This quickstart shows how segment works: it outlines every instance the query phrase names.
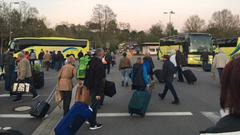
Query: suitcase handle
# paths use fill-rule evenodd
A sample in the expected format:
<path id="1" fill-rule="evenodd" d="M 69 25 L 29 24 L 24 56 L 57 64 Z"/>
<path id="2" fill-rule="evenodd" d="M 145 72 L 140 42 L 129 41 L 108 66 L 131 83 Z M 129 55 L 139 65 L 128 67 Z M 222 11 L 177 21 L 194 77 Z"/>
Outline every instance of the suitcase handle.
<path id="1" fill-rule="evenodd" d="M 56 85 L 53 90 L 52 90 L 50 94 L 46 100 L 47 103 L 50 103 L 52 100 L 54 96 L 56 89 Z"/>

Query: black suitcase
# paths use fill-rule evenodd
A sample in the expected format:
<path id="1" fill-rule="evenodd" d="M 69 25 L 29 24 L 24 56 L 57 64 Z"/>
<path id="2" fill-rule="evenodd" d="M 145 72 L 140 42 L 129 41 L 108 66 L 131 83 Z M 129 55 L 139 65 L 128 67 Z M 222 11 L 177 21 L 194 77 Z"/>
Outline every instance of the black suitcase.
<path id="1" fill-rule="evenodd" d="M 41 118 L 45 117 L 45 116 L 49 110 L 50 106 L 50 103 L 52 99 L 54 94 L 55 94 L 55 88 L 54 88 L 47 99 L 45 100 L 47 101 L 38 101 L 33 105 L 32 106 L 32 107 L 29 113 L 30 115 L 35 117 L 37 118 Z"/>
<path id="2" fill-rule="evenodd" d="M 116 87 L 114 82 L 108 81 L 106 79 L 105 84 L 104 95 L 111 97 L 113 97 L 116 93 Z"/>
<path id="3" fill-rule="evenodd" d="M 156 77 L 160 83 L 164 83 L 165 81 L 164 80 L 163 71 L 159 69 L 160 70 L 155 70 L 154 73 Z"/>
<path id="4" fill-rule="evenodd" d="M 189 84 L 195 84 L 193 83 L 197 81 L 197 80 L 196 76 L 194 74 L 191 70 L 185 70 L 184 69 L 183 74 Z"/>
<path id="5" fill-rule="evenodd" d="M 34 87 L 37 89 L 42 89 L 40 88 L 44 87 L 44 72 L 37 72 L 33 71 L 33 79 Z"/>
<path id="6" fill-rule="evenodd" d="M 205 72 L 211 72 L 211 64 L 204 64 L 203 69 Z"/>

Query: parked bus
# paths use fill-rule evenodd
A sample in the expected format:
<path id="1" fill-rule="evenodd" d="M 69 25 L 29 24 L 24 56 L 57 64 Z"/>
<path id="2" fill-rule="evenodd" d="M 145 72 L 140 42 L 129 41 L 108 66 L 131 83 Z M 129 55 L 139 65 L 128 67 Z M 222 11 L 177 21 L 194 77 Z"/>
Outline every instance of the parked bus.
<path id="1" fill-rule="evenodd" d="M 9 47 L 15 51 L 14 57 L 16 57 L 19 52 L 22 51 L 29 51 L 29 53 L 32 49 L 36 52 L 37 57 L 41 50 L 46 51 L 56 51 L 54 52 L 60 51 L 62 52 L 65 58 L 66 58 L 66 55 L 69 54 L 74 55 L 72 56 L 77 57 L 78 53 L 81 51 L 85 54 L 89 52 L 90 48 L 90 44 L 89 40 L 83 39 L 64 38 L 62 37 L 23 37 L 19 38 L 15 38 L 11 41 L 9 43 Z"/>
<path id="2" fill-rule="evenodd" d="M 190 65 L 201 65 L 202 63 L 201 58 L 201 54 L 205 51 L 207 51 L 209 54 L 209 63 L 211 63 L 213 58 L 213 44 L 212 37 L 210 34 L 204 33 L 184 33 L 186 34 L 182 34 L 174 36 L 161 38 L 160 41 L 159 57 L 161 57 L 166 54 L 169 55 L 174 54 L 177 48 L 181 50 L 183 54 L 187 64 Z"/>
<path id="3" fill-rule="evenodd" d="M 217 53 L 220 48 L 226 56 L 227 55 L 230 59 L 231 58 L 233 57 L 239 53 L 240 45 L 240 38 L 234 37 L 235 38 L 221 39 L 215 39 L 214 42 L 215 52 Z"/>

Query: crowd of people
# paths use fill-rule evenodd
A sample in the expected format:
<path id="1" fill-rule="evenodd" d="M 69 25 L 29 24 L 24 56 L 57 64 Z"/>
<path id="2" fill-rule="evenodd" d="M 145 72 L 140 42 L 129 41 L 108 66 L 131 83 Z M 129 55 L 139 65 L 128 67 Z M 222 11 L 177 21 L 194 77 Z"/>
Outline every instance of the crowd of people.
<path id="1" fill-rule="evenodd" d="M 59 72 L 56 89 L 56 93 L 60 93 L 60 97 L 63 102 L 63 114 L 66 115 L 70 108 L 70 103 L 72 98 L 73 82 L 73 78 L 77 78 L 78 82 L 78 85 L 83 86 L 89 91 L 89 99 L 91 99 L 91 104 L 93 111 L 92 117 L 88 121 L 90 124 L 90 130 L 95 130 L 101 128 L 103 125 L 96 120 L 98 110 L 103 103 L 104 99 L 104 85 L 106 80 L 106 76 L 111 72 L 110 68 L 116 64 L 116 58 L 115 53 L 98 48 L 93 56 L 89 53 L 85 54 L 81 52 L 78 53 L 78 57 L 79 67 L 76 67 L 76 59 L 71 54 L 67 55 L 65 59 L 61 51 L 56 52 L 54 51 L 41 51 L 37 57 L 33 49 L 29 52 L 19 52 L 17 60 L 13 56 L 13 50 L 9 50 L 5 53 L 0 62 L 0 68 L 5 70 L 5 90 L 11 92 L 11 86 L 16 81 L 23 81 L 33 85 L 31 67 L 35 65 L 38 59 L 40 64 L 47 72 L 51 68 Z M 239 75 L 240 69 L 240 57 L 237 58 L 229 62 L 229 60 L 225 54 L 220 49 L 218 54 L 214 56 L 212 67 L 212 77 L 215 78 L 215 69 L 217 69 L 219 75 L 221 87 L 220 105 L 223 110 L 229 113 L 219 121 L 216 126 L 201 132 L 209 132 L 214 133 L 223 132 L 238 131 L 240 130 L 239 126 L 234 126 L 240 123 L 240 101 L 239 103 L 240 95 L 238 82 L 240 81 Z M 135 90 L 144 91 L 148 90 L 155 81 L 153 76 L 155 66 L 150 54 L 146 53 L 144 57 L 137 57 L 136 62 L 132 65 L 132 57 L 125 53 L 123 53 L 118 65 L 118 68 L 122 76 L 121 87 L 129 87 L 131 81 L 131 89 Z M 162 68 L 165 85 L 164 90 L 157 95 L 163 100 L 169 89 L 173 97 L 172 104 L 179 104 L 180 100 L 174 86 L 173 80 L 176 73 L 178 77 L 178 82 L 184 82 L 183 71 L 182 67 L 185 65 L 185 60 L 183 55 L 180 50 L 176 50 L 176 54 L 172 57 L 165 55 L 163 57 L 163 64 Z M 209 60 L 206 52 L 202 56 L 203 65 L 207 64 Z M 39 97 L 37 91 L 33 88 L 31 91 L 33 100 Z M 21 101 L 22 95 L 18 93 L 13 101 Z"/>

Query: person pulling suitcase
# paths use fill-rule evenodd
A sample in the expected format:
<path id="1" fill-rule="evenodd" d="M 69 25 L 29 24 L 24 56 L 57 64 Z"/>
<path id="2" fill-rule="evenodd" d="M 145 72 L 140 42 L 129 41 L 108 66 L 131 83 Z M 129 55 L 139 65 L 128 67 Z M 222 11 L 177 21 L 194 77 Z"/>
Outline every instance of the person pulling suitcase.
<path id="1" fill-rule="evenodd" d="M 168 91 L 169 90 L 170 90 L 174 98 L 174 102 L 173 100 L 172 104 L 179 104 L 180 102 L 178 96 L 172 83 L 173 81 L 173 77 L 175 72 L 175 68 L 173 63 L 169 61 L 171 60 L 170 59 L 168 55 L 165 55 L 163 58 L 164 61 L 163 66 L 163 71 L 165 83 L 165 85 L 163 93 L 159 93 L 159 97 L 163 100 L 165 97 Z"/>

